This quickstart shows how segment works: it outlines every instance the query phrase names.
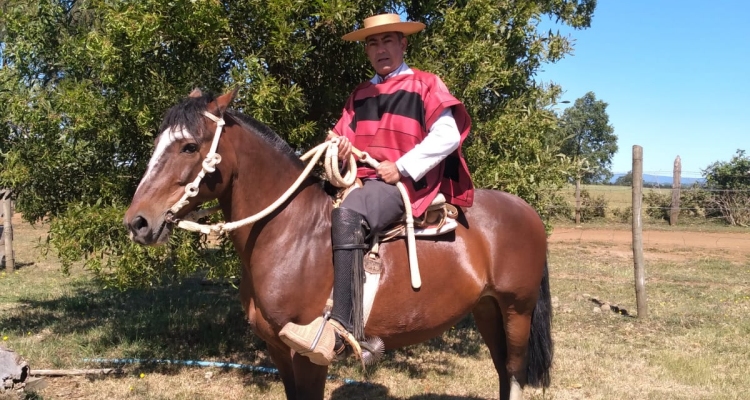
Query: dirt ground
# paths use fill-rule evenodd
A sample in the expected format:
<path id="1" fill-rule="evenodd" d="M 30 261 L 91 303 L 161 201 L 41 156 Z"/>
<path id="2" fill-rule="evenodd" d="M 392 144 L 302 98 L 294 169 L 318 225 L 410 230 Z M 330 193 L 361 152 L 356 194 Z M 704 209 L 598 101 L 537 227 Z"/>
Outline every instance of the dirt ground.
<path id="1" fill-rule="evenodd" d="M 722 256 L 726 260 L 737 262 L 750 262 L 750 229 L 745 232 L 717 232 L 652 230 L 645 227 L 642 238 L 645 260 L 656 259 L 677 261 L 704 256 L 710 253 L 712 257 L 716 257 L 716 250 L 726 250 Z M 632 245 L 632 230 L 619 227 L 607 228 L 601 227 L 566 226 L 555 228 L 550 238 L 550 245 L 553 249 L 555 244 L 568 245 L 575 243 L 585 244 L 595 252 L 627 258 L 633 258 Z M 12 220 L 14 225 L 25 224 L 20 213 L 15 213 Z"/>
<path id="2" fill-rule="evenodd" d="M 666 231 L 660 230 L 644 230 L 642 237 L 645 260 L 657 259 L 678 261 L 710 254 L 715 257 L 718 250 L 727 250 L 722 253 L 722 258 L 736 262 L 745 262 L 750 260 L 750 229 L 747 233 L 735 232 Z M 632 230 L 616 229 L 576 227 L 561 227 L 555 228 L 550 238 L 550 242 L 552 249 L 556 244 L 569 244 L 576 242 L 590 246 L 594 251 L 623 257 L 633 258 L 632 245 Z"/>

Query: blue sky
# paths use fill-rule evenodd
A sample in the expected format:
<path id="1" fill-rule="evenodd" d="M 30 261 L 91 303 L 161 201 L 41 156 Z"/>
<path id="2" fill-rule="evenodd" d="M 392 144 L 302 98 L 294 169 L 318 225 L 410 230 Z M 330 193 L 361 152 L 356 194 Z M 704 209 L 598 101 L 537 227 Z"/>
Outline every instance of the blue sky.
<path id="1" fill-rule="evenodd" d="M 554 64 L 544 65 L 537 79 L 546 82 L 552 81 L 562 86 L 565 93 L 561 99 L 573 101 L 592 90 L 598 99 L 609 103 L 607 111 L 618 138 L 619 149 L 613 158 L 612 169 L 613 173 L 624 173 L 632 169 L 632 147 L 637 144 L 644 148 L 644 174 L 671 175 L 675 157 L 681 156 L 682 177 L 700 177 L 700 171 L 715 161 L 729 161 L 738 148 L 750 152 L 750 19 L 750 1 L 736 0 L 696 1 L 692 0 L 599 0 L 590 28 L 582 31 L 545 23 L 543 28 L 550 26 L 575 40 L 575 53 Z"/>

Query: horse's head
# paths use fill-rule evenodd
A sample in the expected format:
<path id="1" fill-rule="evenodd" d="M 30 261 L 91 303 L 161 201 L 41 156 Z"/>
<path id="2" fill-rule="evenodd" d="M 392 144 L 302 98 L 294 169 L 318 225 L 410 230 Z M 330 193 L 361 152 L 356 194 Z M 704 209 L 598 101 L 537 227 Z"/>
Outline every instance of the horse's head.
<path id="1" fill-rule="evenodd" d="M 219 197 L 229 184 L 232 172 L 228 162 L 221 162 L 212 167 L 207 157 L 211 152 L 215 135 L 222 129 L 216 120 L 220 119 L 229 105 L 236 95 L 236 90 L 213 99 L 196 89 L 181 103 L 173 107 L 167 112 L 154 145 L 154 150 L 145 173 L 135 193 L 130 206 L 124 217 L 124 222 L 129 230 L 131 239 L 142 244 L 163 244 L 168 238 L 173 226 L 173 218 L 178 218 L 193 210 L 203 202 Z M 198 176 L 207 173 L 192 190 L 190 188 Z M 198 192 L 193 197 L 185 196 L 186 189 Z M 204 159 L 209 165 L 209 169 L 204 171 Z"/>

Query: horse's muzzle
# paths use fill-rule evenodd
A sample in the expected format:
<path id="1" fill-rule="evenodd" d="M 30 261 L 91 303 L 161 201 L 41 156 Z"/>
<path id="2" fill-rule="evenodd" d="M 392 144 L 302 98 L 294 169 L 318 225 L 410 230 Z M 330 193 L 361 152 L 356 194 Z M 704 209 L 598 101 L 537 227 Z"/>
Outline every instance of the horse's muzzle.
<path id="1" fill-rule="evenodd" d="M 125 220 L 124 222 L 129 232 L 131 240 L 143 245 L 157 245 L 165 243 L 168 239 L 171 229 L 171 225 L 164 217 L 158 218 L 154 221 L 149 221 L 145 216 L 138 214 L 130 220 Z"/>

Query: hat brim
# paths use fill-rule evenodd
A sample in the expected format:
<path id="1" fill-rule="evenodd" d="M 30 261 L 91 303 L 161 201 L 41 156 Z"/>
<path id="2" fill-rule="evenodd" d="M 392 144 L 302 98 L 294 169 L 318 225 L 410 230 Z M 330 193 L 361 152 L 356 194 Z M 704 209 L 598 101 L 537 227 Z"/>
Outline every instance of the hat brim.
<path id="1" fill-rule="evenodd" d="M 349 33 L 343 36 L 342 39 L 348 41 L 364 41 L 368 36 L 388 32 L 401 32 L 407 36 L 418 32 L 422 30 L 426 27 L 425 23 L 408 21 L 410 22 L 401 22 L 388 24 L 384 24 L 357 30 Z"/>

